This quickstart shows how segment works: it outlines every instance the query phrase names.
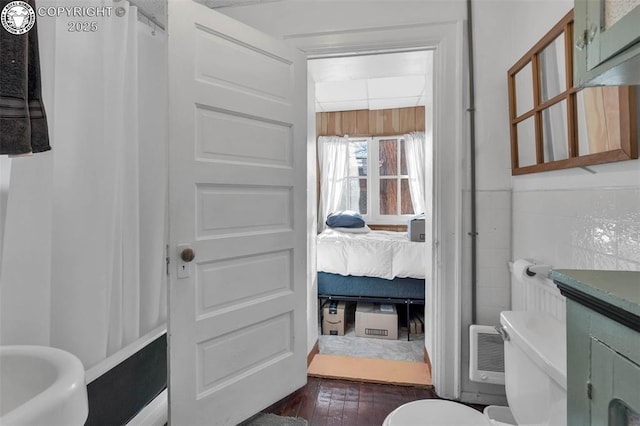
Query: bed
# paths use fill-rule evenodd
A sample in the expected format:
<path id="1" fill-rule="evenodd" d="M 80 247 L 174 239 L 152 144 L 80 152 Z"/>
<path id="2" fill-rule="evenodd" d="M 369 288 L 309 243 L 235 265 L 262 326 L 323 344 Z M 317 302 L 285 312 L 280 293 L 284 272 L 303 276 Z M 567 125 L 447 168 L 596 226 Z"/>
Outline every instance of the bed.
<path id="1" fill-rule="evenodd" d="M 318 297 L 323 304 L 331 300 L 402 304 L 406 305 L 407 325 L 409 321 L 409 307 L 414 304 L 425 305 L 425 268 L 424 243 L 408 241 L 406 232 L 380 231 L 372 231 L 368 233 L 348 233 L 327 229 L 318 236 L 317 253 L 318 285 Z"/>

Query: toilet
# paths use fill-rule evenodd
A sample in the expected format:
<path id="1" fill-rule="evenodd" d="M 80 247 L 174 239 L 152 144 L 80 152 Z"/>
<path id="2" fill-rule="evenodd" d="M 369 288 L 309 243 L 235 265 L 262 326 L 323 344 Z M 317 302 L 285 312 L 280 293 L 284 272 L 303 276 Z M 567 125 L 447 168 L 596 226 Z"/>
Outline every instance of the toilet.
<path id="1" fill-rule="evenodd" d="M 504 333 L 505 385 L 509 407 L 517 425 L 555 426 L 566 425 L 566 329 L 564 323 L 545 313 L 522 311 L 506 311 L 501 313 L 500 320 Z M 400 406 L 386 417 L 383 426 L 489 426 L 506 424 L 492 420 L 484 414 L 460 403 L 444 400 L 431 399 L 414 401 Z"/>

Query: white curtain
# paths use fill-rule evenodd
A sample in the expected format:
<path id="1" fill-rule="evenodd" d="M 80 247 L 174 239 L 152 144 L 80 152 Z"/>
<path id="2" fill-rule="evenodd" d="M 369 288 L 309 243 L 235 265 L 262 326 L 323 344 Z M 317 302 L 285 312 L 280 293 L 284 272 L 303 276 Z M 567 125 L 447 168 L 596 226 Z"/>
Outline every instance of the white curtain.
<path id="1" fill-rule="evenodd" d="M 163 90 L 168 87 L 166 37 L 162 31 L 152 29 L 146 25 L 138 23 L 139 66 L 138 71 L 139 91 L 141 101 L 138 106 L 139 112 L 140 218 L 140 268 L 140 335 L 149 331 L 166 322 L 167 316 L 167 281 L 165 260 L 168 235 L 168 127 L 158 123 L 168 123 L 168 93 Z"/>
<path id="2" fill-rule="evenodd" d="M 9 187 L 11 172 L 11 159 L 6 156 L 0 156 L 0 281 L 1 283 L 2 272 L 4 237 L 4 232 L 6 220 L 8 198 L 9 192 Z"/>
<path id="3" fill-rule="evenodd" d="M 76 354 L 88 369 L 166 320 L 166 277 L 163 264 L 166 235 L 167 172 L 166 111 L 166 38 L 159 30 L 154 39 L 137 19 L 137 9 L 122 1 L 118 6 L 125 9 L 124 17 L 112 16 L 98 19 L 98 31 L 79 34 L 68 32 L 68 19 L 56 18 L 55 50 L 54 163 L 51 316 L 51 344 Z M 113 5 L 110 1 L 101 1 L 102 6 Z"/>
<path id="4" fill-rule="evenodd" d="M 409 187 L 415 214 L 425 213 L 425 132 L 412 132 L 409 134 L 404 135 L 406 156 L 407 160 L 407 170 L 409 178 Z"/>
<path id="5" fill-rule="evenodd" d="M 318 221 L 318 231 L 322 231 L 326 227 L 325 222 L 328 214 L 338 210 L 341 204 L 346 186 L 349 173 L 349 143 L 348 138 L 342 137 L 319 137 L 318 142 L 318 158 L 320 170 L 320 199 Z"/>

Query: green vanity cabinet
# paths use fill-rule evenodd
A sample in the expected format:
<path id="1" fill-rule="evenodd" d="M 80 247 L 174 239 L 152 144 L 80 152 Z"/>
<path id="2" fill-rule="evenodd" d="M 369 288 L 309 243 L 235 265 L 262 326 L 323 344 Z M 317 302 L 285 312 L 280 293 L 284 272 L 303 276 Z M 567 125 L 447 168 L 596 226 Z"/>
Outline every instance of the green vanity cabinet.
<path id="1" fill-rule="evenodd" d="M 603 425 L 627 425 L 629 417 L 632 417 L 634 412 L 640 416 L 640 366 L 596 338 L 591 338 L 591 344 L 590 369 L 592 386 L 590 403 L 591 411 L 590 416 L 592 424 Z"/>
<path id="2" fill-rule="evenodd" d="M 640 272 L 561 270 L 556 270 L 550 275 L 567 299 L 566 311 L 567 329 L 567 403 L 568 425 L 626 426 L 640 421 Z"/>
<path id="3" fill-rule="evenodd" d="M 574 5 L 574 86 L 580 87 L 598 85 L 635 85 L 640 84 L 640 0 L 575 0 Z"/>

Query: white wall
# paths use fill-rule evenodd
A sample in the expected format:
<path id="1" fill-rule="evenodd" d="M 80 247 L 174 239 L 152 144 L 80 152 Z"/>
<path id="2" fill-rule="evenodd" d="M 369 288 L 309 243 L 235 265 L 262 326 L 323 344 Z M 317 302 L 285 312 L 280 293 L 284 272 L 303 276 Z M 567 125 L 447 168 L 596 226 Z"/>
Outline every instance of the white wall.
<path id="1" fill-rule="evenodd" d="M 513 239 L 511 229 L 513 206 L 511 191 L 512 184 L 510 154 L 509 121 L 507 89 L 507 70 L 549 30 L 562 17 L 570 10 L 573 4 L 572 0 L 524 0 L 520 1 L 474 0 L 473 5 L 476 90 L 477 155 L 478 241 L 478 299 L 477 303 L 478 323 L 496 325 L 500 311 L 510 307 L 509 289 L 510 277 L 506 262 L 513 259 L 512 244 L 518 239 L 518 229 L 514 228 Z"/>
<path id="2" fill-rule="evenodd" d="M 577 168 L 513 177 L 513 258 L 531 258 L 558 268 L 640 270 L 640 160 L 632 160 L 589 167 L 590 171 Z M 541 5 L 537 2 L 522 2 L 513 20 L 522 23 L 520 27 L 523 35 L 514 46 L 515 51 L 523 53 L 572 7 L 572 1 L 562 0 Z M 533 25 L 531 17 L 538 17 L 547 21 L 547 25 Z"/>
<path id="3" fill-rule="evenodd" d="M 511 303 L 510 285 L 511 279 L 507 262 L 520 256 L 519 246 L 530 247 L 529 241 L 523 240 L 523 225 L 521 220 L 518 194 L 511 191 L 516 179 L 511 177 L 508 100 L 507 93 L 507 70 L 549 30 L 562 17 L 569 11 L 573 4 L 572 0 L 528 0 L 514 1 L 492 0 L 473 0 L 473 22 L 476 108 L 477 208 L 477 313 L 476 324 L 499 325 L 499 312 L 510 309 Z M 480 385 L 468 380 L 468 327 L 463 328 L 462 376 L 463 398 L 470 401 L 489 402 L 503 391 L 500 386 Z M 470 324 L 471 300 L 464 298 L 463 323 Z"/>

